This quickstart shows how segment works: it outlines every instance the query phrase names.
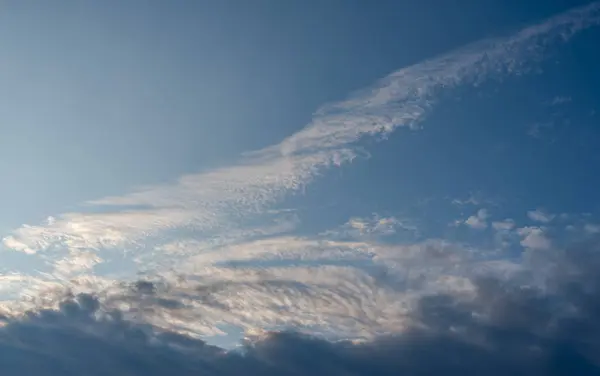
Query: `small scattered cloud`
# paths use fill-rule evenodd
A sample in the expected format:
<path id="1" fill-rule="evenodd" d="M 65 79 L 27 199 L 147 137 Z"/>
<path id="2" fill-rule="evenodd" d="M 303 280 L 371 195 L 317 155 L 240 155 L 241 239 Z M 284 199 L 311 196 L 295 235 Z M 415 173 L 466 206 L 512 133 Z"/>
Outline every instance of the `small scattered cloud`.
<path id="1" fill-rule="evenodd" d="M 464 224 L 474 229 L 478 230 L 482 230 L 488 227 L 487 219 L 488 219 L 490 215 L 486 209 L 480 209 L 476 214 L 471 216 L 464 221 Z"/>
<path id="2" fill-rule="evenodd" d="M 556 216 L 557 215 L 548 213 L 542 209 L 538 209 L 530 211 L 529 210 L 527 214 L 530 219 L 534 221 L 544 223 L 548 223 L 552 221 Z"/>
<path id="3" fill-rule="evenodd" d="M 461 198 L 455 198 L 451 200 L 451 203 L 456 206 L 495 206 L 499 205 L 499 200 L 494 197 L 490 197 L 481 192 L 470 192 L 467 197 Z"/>
<path id="4" fill-rule="evenodd" d="M 502 249 L 506 249 L 510 247 L 514 244 L 514 242 L 518 235 L 513 231 L 516 225 L 513 219 L 508 218 L 502 221 L 496 221 L 492 222 L 491 227 L 495 230 L 494 237 L 494 243 Z"/>
<path id="5" fill-rule="evenodd" d="M 554 127 L 554 123 L 552 122 L 538 122 L 530 125 L 527 134 L 532 137 L 537 139 L 541 139 L 545 133 L 546 133 Z"/>
<path id="6" fill-rule="evenodd" d="M 551 243 L 550 239 L 546 236 L 543 228 L 537 227 L 524 227 L 517 230 L 518 234 L 522 237 L 520 244 L 524 247 L 531 249 L 538 250 L 546 250 L 551 248 Z"/>
<path id="7" fill-rule="evenodd" d="M 600 233 L 600 224 L 598 224 L 586 223 L 584 226 L 584 231 L 591 234 L 595 234 Z"/>
<path id="8" fill-rule="evenodd" d="M 513 219 L 508 218 L 503 221 L 498 221 L 492 222 L 492 226 L 495 230 L 500 231 L 508 231 L 512 230 L 515 226 L 515 223 Z"/>
<path id="9" fill-rule="evenodd" d="M 476 206 L 480 205 L 482 203 L 480 199 L 473 194 L 471 194 L 465 199 L 460 199 L 456 198 L 452 200 L 452 204 L 459 206 L 471 205 Z"/>
<path id="10" fill-rule="evenodd" d="M 552 105 L 559 105 L 569 103 L 572 101 L 572 98 L 568 96 L 557 96 L 551 100 L 550 103 Z"/>
<path id="11" fill-rule="evenodd" d="M 382 217 L 376 214 L 371 217 L 354 217 L 337 229 L 325 231 L 324 235 L 331 236 L 341 236 L 345 237 L 349 236 L 358 238 L 366 236 L 387 236 L 395 234 L 399 232 L 407 232 L 414 235 L 418 234 L 418 228 L 411 220 L 405 219 L 401 219 L 394 217 Z"/>
<path id="12" fill-rule="evenodd" d="M 551 133 L 553 129 L 554 129 L 561 124 L 568 124 L 570 120 L 561 117 L 559 113 L 553 113 L 548 117 L 550 118 L 543 121 L 536 122 L 530 125 L 528 129 L 527 134 L 532 137 L 540 140 L 546 137 L 548 133 Z M 549 106 L 559 106 L 564 105 L 572 101 L 572 97 L 562 96 L 558 96 L 545 103 Z M 549 141 L 552 143 L 556 141 L 555 137 L 551 137 Z"/>

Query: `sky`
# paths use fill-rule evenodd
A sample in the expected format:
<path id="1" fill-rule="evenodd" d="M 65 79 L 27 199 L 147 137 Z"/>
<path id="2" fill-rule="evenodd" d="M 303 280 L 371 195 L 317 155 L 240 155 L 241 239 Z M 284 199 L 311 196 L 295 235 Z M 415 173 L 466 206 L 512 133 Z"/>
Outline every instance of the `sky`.
<path id="1" fill-rule="evenodd" d="M 600 375 L 600 282 L 596 271 L 600 264 L 600 128 L 600 53 L 596 47 L 600 34 L 600 2 L 556 0 L 535 4 L 511 0 L 417 1 L 151 1 L 59 1 L 51 2 L 6 1 L 0 5 L 0 173 L 4 178 L 0 188 L 0 366 L 7 375 L 179 374 L 414 375 L 461 374 Z"/>

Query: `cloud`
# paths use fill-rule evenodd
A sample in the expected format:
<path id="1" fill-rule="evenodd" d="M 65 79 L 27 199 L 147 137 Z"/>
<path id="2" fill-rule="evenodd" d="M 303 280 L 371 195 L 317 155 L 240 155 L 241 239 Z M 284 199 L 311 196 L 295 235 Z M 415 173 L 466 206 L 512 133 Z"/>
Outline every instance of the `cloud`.
<path id="1" fill-rule="evenodd" d="M 193 228 L 198 231 L 213 232 L 265 211 L 270 205 L 283 199 L 286 195 L 300 190 L 316 178 L 327 168 L 350 162 L 356 155 L 355 142 L 363 137 L 388 134 L 399 127 L 415 129 L 435 100 L 438 93 L 460 85 L 477 84 L 490 77 L 501 78 L 507 75 L 525 73 L 543 57 L 546 47 L 560 40 L 567 40 L 580 31 L 599 23 L 599 5 L 595 3 L 559 15 L 544 22 L 527 28 L 509 37 L 482 41 L 427 61 L 398 70 L 369 88 L 357 93 L 348 100 L 326 106 L 317 111 L 311 123 L 278 144 L 246 155 L 235 165 L 203 173 L 184 176 L 171 184 L 148 187 L 126 195 L 102 198 L 88 203 L 100 207 L 101 211 L 93 213 L 69 213 L 55 216 L 47 224 L 36 226 L 23 226 L 3 240 L 4 247 L 31 253 L 57 246 L 90 248 L 143 246 L 145 241 L 177 228 Z M 139 208 L 122 210 L 118 207 Z"/>
<path id="2" fill-rule="evenodd" d="M 473 251 L 463 246 L 433 239 L 424 242 L 402 245 L 387 245 L 374 242 L 323 240 L 288 236 L 257 240 L 252 242 L 220 247 L 192 256 L 172 274 L 162 274 L 165 290 L 157 293 L 155 297 L 182 296 L 182 305 L 175 310 L 155 309 L 145 319 L 157 326 L 172 329 L 174 321 L 182 333 L 213 334 L 215 323 L 219 322 L 249 330 L 260 328 L 289 327 L 306 328 L 309 332 L 345 338 L 371 338 L 379 334 L 397 331 L 404 326 L 406 310 L 419 295 L 427 291 L 449 291 L 469 293 L 469 286 L 460 273 L 461 268 L 467 269 L 478 261 L 472 258 Z M 110 293 L 110 301 L 118 306 L 123 299 L 122 292 Z M 140 297 L 126 293 L 125 297 L 129 304 Z"/>
<path id="3" fill-rule="evenodd" d="M 588 223 L 584 225 L 584 231 L 588 233 L 593 234 L 600 233 L 600 224 L 596 224 Z"/>
<path id="4" fill-rule="evenodd" d="M 54 275 L 61 280 L 68 279 L 73 276 L 91 271 L 94 266 L 104 261 L 98 256 L 95 253 L 83 250 L 71 250 L 67 256 L 61 259 L 52 262 L 53 270 Z"/>
<path id="5" fill-rule="evenodd" d="M 469 299 L 445 293 L 436 293 L 420 297 L 406 313 L 402 330 L 366 341 L 333 341 L 296 332 L 252 331 L 240 348 L 228 351 L 208 344 L 201 340 L 158 328 L 148 322 L 133 322 L 119 309 L 107 307 L 95 294 L 63 295 L 52 309 L 35 309 L 21 315 L 4 317 L 0 333 L 0 356 L 4 375 L 59 375 L 96 374 L 161 375 L 165 374 L 192 375 L 204 374 L 221 375 L 247 374 L 252 375 L 374 375 L 420 374 L 433 375 L 497 375 L 516 374 L 539 375 L 600 375 L 599 321 L 600 281 L 596 272 L 600 266 L 600 248 L 597 241 L 576 245 L 563 252 L 556 252 L 551 258 L 543 257 L 533 262 L 537 267 L 525 274 L 543 273 L 543 282 L 536 284 L 486 277 L 471 277 L 474 293 Z M 149 297 L 145 309 L 174 305 L 155 298 L 161 287 L 139 282 L 130 291 Z"/>
<path id="6" fill-rule="evenodd" d="M 572 98 L 567 96 L 556 96 L 555 99 L 554 97 L 550 103 L 552 105 L 559 105 L 571 102 L 572 100 Z"/>
<path id="7" fill-rule="evenodd" d="M 554 127 L 554 123 L 552 122 L 537 122 L 539 123 L 534 123 L 529 127 L 528 131 L 528 135 L 534 138 L 540 139 L 542 138 L 542 134 Z"/>
<path id="8" fill-rule="evenodd" d="M 481 209 L 474 215 L 469 217 L 468 219 L 464 221 L 464 224 L 474 229 L 478 230 L 482 230 L 488 227 L 487 220 L 489 218 L 489 214 L 487 210 L 485 209 Z"/>
<path id="9" fill-rule="evenodd" d="M 452 199 L 451 204 L 458 206 L 481 206 L 485 205 L 492 206 L 497 206 L 499 203 L 497 198 L 486 197 L 482 192 L 470 192 L 468 196 L 467 195 L 465 199 L 457 198 Z"/>
<path id="10" fill-rule="evenodd" d="M 543 223 L 547 223 L 553 220 L 556 216 L 556 215 L 548 213 L 541 209 L 537 209 L 532 211 L 528 211 L 527 215 L 531 220 Z"/>
<path id="11" fill-rule="evenodd" d="M 192 336 L 222 335 L 218 325 L 228 325 L 245 330 L 295 328 L 330 338 L 369 339 L 381 334 L 400 331 L 406 324 L 408 310 L 422 294 L 443 292 L 468 296 L 474 291 L 468 276 L 477 273 L 508 276 L 514 273 L 510 262 L 490 261 L 489 251 L 438 239 L 399 244 L 380 243 L 373 239 L 343 241 L 317 236 L 313 238 L 286 235 L 261 238 L 244 242 L 213 244 L 180 241 L 164 245 L 170 254 L 183 259 L 172 270 L 152 271 L 147 281 L 157 287 L 152 289 L 131 288 L 130 284 L 88 274 L 89 260 L 84 254 L 81 264 L 58 264 L 52 276 L 65 275 L 59 282 L 49 277 L 28 293 L 24 301 L 18 300 L 5 305 L 13 312 L 37 306 L 52 307 L 56 296 L 61 296 L 60 284 L 74 293 L 96 293 L 106 307 L 120 310 L 129 319 L 142 320 L 158 328 Z M 31 301 L 30 296 L 42 297 L 42 302 L 36 298 Z"/>
<path id="12" fill-rule="evenodd" d="M 459 206 L 472 205 L 476 206 L 481 204 L 481 201 L 476 197 L 472 194 L 468 197 L 468 198 L 463 200 L 461 199 L 454 199 L 452 200 L 452 204 Z"/>
<path id="13" fill-rule="evenodd" d="M 518 234 L 522 236 L 522 239 L 520 243 L 523 247 L 540 250 L 548 250 L 551 246 L 551 241 L 546 236 L 544 232 L 543 228 L 537 227 L 524 227 L 517 230 Z"/>
<path id="14" fill-rule="evenodd" d="M 398 229 L 403 229 L 413 231 L 417 228 L 413 225 L 406 224 L 394 217 L 382 218 L 376 215 L 371 219 L 357 218 L 353 218 L 348 222 L 348 226 L 362 234 L 375 234 L 388 235 L 396 233 Z"/>
<path id="15" fill-rule="evenodd" d="M 511 230 L 515 227 L 515 223 L 514 220 L 510 219 L 506 219 L 503 221 L 498 221 L 492 222 L 492 226 L 495 230 L 500 231 L 507 231 Z"/>
<path id="16" fill-rule="evenodd" d="M 418 228 L 411 220 L 405 219 L 400 219 L 393 217 L 382 217 L 376 214 L 368 218 L 353 217 L 346 223 L 335 230 L 328 230 L 323 234 L 328 236 L 349 237 L 353 237 L 358 238 L 368 236 L 386 236 L 395 234 L 398 232 L 406 232 L 414 235 L 418 235 Z"/>

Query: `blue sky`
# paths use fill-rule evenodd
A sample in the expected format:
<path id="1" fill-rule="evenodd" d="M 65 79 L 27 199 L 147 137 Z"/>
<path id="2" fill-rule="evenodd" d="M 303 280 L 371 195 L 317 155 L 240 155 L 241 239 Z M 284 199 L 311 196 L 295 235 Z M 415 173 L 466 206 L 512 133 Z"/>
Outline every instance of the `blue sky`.
<path id="1" fill-rule="evenodd" d="M 399 337 L 427 327 L 442 338 L 462 326 L 500 345 L 507 344 L 481 328 L 503 327 L 562 341 L 550 319 L 544 329 L 511 321 L 516 317 L 533 317 L 532 307 L 511 304 L 526 299 L 523 288 L 559 306 L 546 316 L 566 321 L 581 301 L 562 287 L 592 273 L 600 230 L 599 169 L 600 54 L 595 47 L 600 36 L 600 4 L 587 1 L 549 1 L 534 5 L 521 1 L 465 0 L 459 8 L 450 2 L 428 1 L 285 1 L 176 1 L 5 3 L 0 14 L 0 125 L 0 173 L 5 178 L 0 186 L 0 300 L 9 318 L 1 337 L 31 325 L 61 325 L 75 316 L 96 333 L 113 333 L 114 326 L 158 334 L 159 340 L 193 347 L 208 344 L 230 349 L 240 345 L 249 359 L 272 356 L 267 349 L 330 346 L 345 360 L 348 340 L 358 353 L 381 350 L 383 336 Z M 448 314 L 447 318 L 426 315 L 437 308 Z M 505 304 L 505 317 L 494 316 L 498 304 Z M 598 283 L 584 289 L 594 300 Z M 459 320 L 442 333 L 439 324 Z M 389 361 L 389 372 L 406 366 Z M 587 262 L 575 257 L 584 246 Z M 503 287 L 500 292 L 489 286 L 488 279 Z M 474 321 L 456 319 L 467 311 Z M 241 360 L 229 352 L 231 365 Z"/>
<path id="2" fill-rule="evenodd" d="M 363 2 L 293 3 L 279 6 L 267 1 L 245 6 L 239 2 L 229 2 L 169 5 L 159 2 L 101 5 L 94 2 L 60 2 L 50 5 L 9 2 L 3 15 L 3 122 L 9 131 L 3 139 L 1 171 L 20 183 L 2 186 L 2 207 L 8 208 L 0 219 L 0 226 L 6 229 L 76 207 L 80 202 L 101 196 L 121 193 L 133 187 L 173 180 L 180 175 L 230 163 L 243 151 L 259 149 L 277 142 L 307 124 L 315 110 L 323 104 L 339 100 L 395 70 L 485 37 L 502 35 L 576 5 L 573 1 L 552 1 L 533 8 L 520 2 L 471 1 L 459 11 L 450 5 L 403 2 L 380 2 L 376 8 Z"/>

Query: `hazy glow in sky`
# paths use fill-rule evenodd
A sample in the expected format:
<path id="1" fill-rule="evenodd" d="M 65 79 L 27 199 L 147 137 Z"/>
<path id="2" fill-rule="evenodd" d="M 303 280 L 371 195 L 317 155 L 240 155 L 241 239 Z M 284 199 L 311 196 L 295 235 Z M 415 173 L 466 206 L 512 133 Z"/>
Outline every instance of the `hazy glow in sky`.
<path id="1" fill-rule="evenodd" d="M 133 363 L 115 361 L 112 372 L 193 374 L 199 370 L 235 375 L 241 368 L 258 374 L 289 372 L 380 374 L 457 372 L 461 374 L 594 374 L 599 371 L 597 309 L 600 221 L 598 109 L 600 105 L 600 55 L 594 45 L 600 36 L 600 2 L 550 1 L 538 6 L 517 2 L 468 0 L 460 10 L 440 2 L 286 2 L 262 1 L 109 3 L 60 1 L 55 4 L 8 2 L 0 14 L 0 122 L 4 134 L 0 140 L 0 205 L 0 299 L 6 318 L 0 335 L 0 362 L 19 350 L 10 338 L 62 346 L 39 358 L 26 350 L 19 359 L 30 359 L 39 374 L 79 373 L 87 365 L 71 363 L 69 354 L 81 347 L 80 334 L 88 339 L 84 358 L 90 365 L 128 349 Z M 412 353 L 422 347 L 431 353 L 440 368 Z M 303 351 L 314 355 L 315 369 L 302 359 Z M 9 372 L 25 372 L 18 360 Z M 224 350 L 242 345 L 241 353 Z"/>

